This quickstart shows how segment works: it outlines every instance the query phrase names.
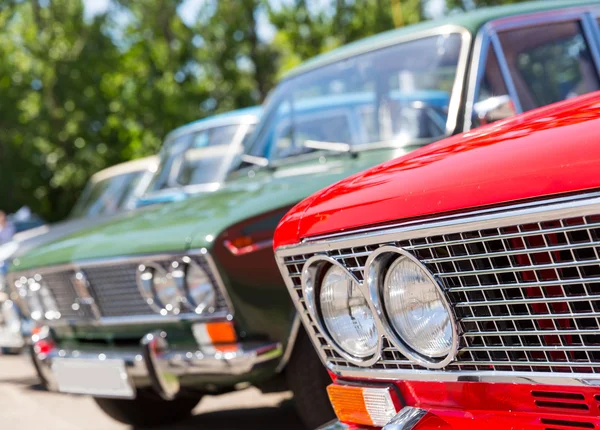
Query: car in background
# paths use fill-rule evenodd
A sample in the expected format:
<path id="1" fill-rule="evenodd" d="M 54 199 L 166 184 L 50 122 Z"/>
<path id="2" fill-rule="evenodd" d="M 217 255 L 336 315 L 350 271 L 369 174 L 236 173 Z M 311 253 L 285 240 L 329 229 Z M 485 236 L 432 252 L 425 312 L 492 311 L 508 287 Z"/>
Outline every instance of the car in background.
<path id="1" fill-rule="evenodd" d="M 600 246 L 600 180 L 595 172 L 600 160 L 600 91 L 580 98 L 545 107 L 432 145 L 339 182 L 289 212 L 276 230 L 274 247 L 281 272 L 314 345 L 335 382 L 328 387 L 329 396 L 340 422 L 333 422 L 322 429 L 396 428 L 440 429 L 564 429 L 600 427 L 600 412 L 597 406 L 600 363 Z"/>
<path id="2" fill-rule="evenodd" d="M 137 203 L 138 207 L 159 203 L 183 200 L 192 195 L 218 190 L 233 164 L 244 151 L 249 138 L 260 118 L 261 107 L 250 107 L 212 116 L 183 126 L 170 132 L 166 137 L 159 156 L 160 163 L 149 187 Z"/>
<path id="3" fill-rule="evenodd" d="M 598 3 L 545 1 L 486 9 L 383 33 L 326 53 L 296 68 L 273 90 L 245 153 L 217 191 L 128 214 L 26 254 L 11 266 L 11 285 L 20 293 L 27 310 L 49 316 L 39 322 L 49 328 L 35 345 L 37 365 L 55 391 L 91 394 L 103 410 L 117 419 L 136 425 L 172 421 L 188 414 L 203 395 L 230 391 L 252 384 L 264 390 L 272 390 L 275 381 L 284 380 L 294 393 L 296 406 L 308 429 L 333 417 L 325 388 L 331 382 L 317 355 L 288 294 L 273 255 L 272 243 L 275 227 L 288 210 L 313 193 L 312 200 L 328 194 L 320 189 L 348 176 L 459 132 L 476 133 L 474 127 L 600 87 L 597 65 Z M 285 226 L 293 236 L 299 226 L 292 218 Z M 62 302 L 38 300 L 38 296 L 65 298 Z M 298 223 L 309 198 L 295 211 Z M 469 178 L 457 174 L 446 181 Z M 103 372 L 104 381 L 97 381 L 96 372 Z"/>
<path id="4" fill-rule="evenodd" d="M 28 207 L 24 206 L 14 213 L 8 215 L 8 221 L 14 225 L 15 229 L 15 233 L 19 233 L 28 230 L 41 226 L 45 224 L 43 218 L 36 214 L 32 213 Z"/>
<path id="5" fill-rule="evenodd" d="M 109 167 L 93 175 L 89 180 L 81 195 L 75 204 L 67 220 L 54 224 L 22 229 L 14 236 L 12 241 L 0 246 L 0 348 L 6 352 L 18 352 L 24 345 L 22 331 L 28 333 L 30 329 L 28 322 L 23 327 L 21 313 L 5 282 L 5 276 L 9 261 L 31 250 L 78 230 L 98 223 L 100 218 L 110 216 L 120 211 L 125 211 L 133 209 L 138 198 L 149 185 L 157 166 L 158 159 L 153 156 Z M 31 226 L 36 218 L 29 215 L 27 210 L 21 210 L 15 214 L 17 220 L 21 220 Z"/>

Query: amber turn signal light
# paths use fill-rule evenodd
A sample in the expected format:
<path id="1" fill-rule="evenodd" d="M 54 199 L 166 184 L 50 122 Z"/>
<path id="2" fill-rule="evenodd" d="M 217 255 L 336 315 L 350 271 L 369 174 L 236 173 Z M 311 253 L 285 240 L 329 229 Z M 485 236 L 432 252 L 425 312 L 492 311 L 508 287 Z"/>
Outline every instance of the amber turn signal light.
<path id="1" fill-rule="evenodd" d="M 234 327 L 232 322 L 214 322 L 212 323 L 206 323 L 206 330 L 213 344 L 217 350 L 224 352 L 237 351 L 237 345 L 235 345 L 237 338 Z"/>
<path id="2" fill-rule="evenodd" d="M 333 408 L 339 420 L 347 424 L 355 424 L 369 426 L 382 427 L 388 423 L 398 412 L 395 404 L 400 404 L 396 394 L 391 387 L 365 387 L 350 385 L 333 384 L 327 387 L 327 391 Z"/>

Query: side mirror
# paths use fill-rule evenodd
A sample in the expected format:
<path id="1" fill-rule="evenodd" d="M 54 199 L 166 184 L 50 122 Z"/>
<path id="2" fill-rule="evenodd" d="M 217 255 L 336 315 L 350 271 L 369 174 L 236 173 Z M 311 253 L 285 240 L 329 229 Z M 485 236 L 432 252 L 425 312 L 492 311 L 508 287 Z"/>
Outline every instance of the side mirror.
<path id="1" fill-rule="evenodd" d="M 474 113 L 478 121 L 479 125 L 489 124 L 493 122 L 511 117 L 517 113 L 511 98 L 507 95 L 502 95 L 498 96 L 493 96 L 474 104 Z"/>

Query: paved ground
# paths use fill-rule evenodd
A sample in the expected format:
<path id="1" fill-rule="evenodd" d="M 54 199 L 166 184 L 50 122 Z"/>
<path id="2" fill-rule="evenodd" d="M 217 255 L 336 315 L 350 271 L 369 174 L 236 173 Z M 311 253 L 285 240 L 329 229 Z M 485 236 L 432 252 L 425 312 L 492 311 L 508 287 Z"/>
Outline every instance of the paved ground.
<path id="1" fill-rule="evenodd" d="M 111 420 L 99 410 L 92 399 L 84 396 L 65 395 L 46 392 L 38 385 L 33 368 L 25 356 L 0 356 L 0 429 L 36 429 L 77 430 L 83 429 L 104 430 L 123 430 L 129 427 Z M 275 428 L 298 430 L 302 428 L 294 411 L 290 393 L 264 394 L 253 388 L 238 392 L 219 396 L 210 396 L 203 399 L 195 410 L 194 415 L 184 422 L 166 428 L 177 430 L 198 429 L 233 430 L 251 429 L 261 430 Z"/>

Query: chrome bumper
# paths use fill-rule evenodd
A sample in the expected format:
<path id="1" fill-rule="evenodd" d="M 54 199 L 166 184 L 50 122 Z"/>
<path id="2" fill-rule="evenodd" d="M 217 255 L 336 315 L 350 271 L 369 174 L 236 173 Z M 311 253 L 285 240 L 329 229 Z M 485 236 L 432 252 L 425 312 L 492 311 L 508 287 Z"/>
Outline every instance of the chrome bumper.
<path id="1" fill-rule="evenodd" d="M 198 350 L 170 350 L 165 332 L 153 332 L 146 335 L 142 338 L 139 349 L 124 351 L 90 352 L 55 348 L 46 353 L 32 353 L 34 364 L 50 390 L 57 390 L 52 370 L 52 361 L 58 359 L 83 360 L 101 360 L 116 359 L 124 361 L 128 376 L 132 381 L 139 380 L 149 380 L 151 385 L 160 396 L 166 399 L 172 399 L 180 390 L 180 380 L 186 376 L 197 375 L 243 375 L 248 374 L 261 364 L 279 360 L 284 353 L 280 343 L 264 344 L 246 343 L 238 345 L 237 351 L 227 352 L 222 352 L 209 348 L 211 352 Z"/>
<path id="2" fill-rule="evenodd" d="M 382 430 L 412 430 L 424 417 L 427 413 L 425 410 L 408 406 L 406 406 L 387 424 L 384 426 Z M 318 430 L 341 430 L 352 429 L 356 430 L 358 428 L 349 426 L 338 421 L 334 420 L 318 428 Z"/>

